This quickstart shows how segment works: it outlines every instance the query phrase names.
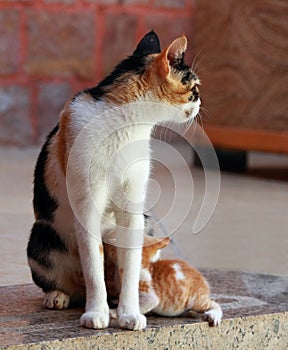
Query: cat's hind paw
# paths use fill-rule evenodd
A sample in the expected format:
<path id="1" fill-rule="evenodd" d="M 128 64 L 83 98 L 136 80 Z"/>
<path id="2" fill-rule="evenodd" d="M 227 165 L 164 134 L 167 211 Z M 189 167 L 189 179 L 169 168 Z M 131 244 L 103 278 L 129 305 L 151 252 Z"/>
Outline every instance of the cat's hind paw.
<path id="1" fill-rule="evenodd" d="M 220 325 L 223 314 L 221 308 L 219 307 L 220 308 L 211 309 L 205 312 L 204 315 L 205 320 L 208 321 L 211 326 L 218 326 Z"/>
<path id="2" fill-rule="evenodd" d="M 56 291 L 52 291 L 45 294 L 43 301 L 43 306 L 49 309 L 56 309 L 60 310 L 61 309 L 65 309 L 69 306 L 70 300 L 70 296 L 60 291 L 54 290 Z"/>
<path id="3" fill-rule="evenodd" d="M 107 328 L 109 324 L 109 313 L 102 312 L 88 311 L 81 316 L 80 321 L 81 326 L 88 328 L 99 329 Z"/>
<path id="4" fill-rule="evenodd" d="M 140 314 L 122 314 L 119 318 L 119 326 L 124 329 L 135 330 L 142 330 L 146 328 L 146 318 L 144 315 Z"/>

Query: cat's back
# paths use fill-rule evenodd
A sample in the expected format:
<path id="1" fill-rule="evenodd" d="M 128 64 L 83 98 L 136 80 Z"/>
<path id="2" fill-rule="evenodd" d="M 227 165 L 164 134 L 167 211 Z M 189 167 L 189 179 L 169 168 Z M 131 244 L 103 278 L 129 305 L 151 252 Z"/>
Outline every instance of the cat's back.
<path id="1" fill-rule="evenodd" d="M 201 299 L 206 297 L 210 292 L 209 286 L 203 275 L 197 270 L 184 261 L 176 259 L 174 260 L 159 260 L 153 263 L 152 275 L 153 287 L 160 300 L 159 304 L 155 311 L 159 314 L 166 316 L 174 316 L 179 315 L 190 308 Z"/>
<path id="2" fill-rule="evenodd" d="M 37 160 L 34 175 L 34 196 L 39 197 L 41 193 L 50 191 L 53 198 L 53 192 L 55 192 L 54 197 L 56 197 L 63 184 L 61 182 L 63 176 L 66 177 L 67 163 L 71 149 L 81 130 L 96 116 L 101 114 L 101 110 L 104 108 L 102 100 L 97 101 L 89 94 L 84 92 L 80 92 L 67 102 L 60 114 L 58 123 L 48 135 L 46 141 L 43 146 Z M 44 182 L 46 186 L 44 187 Z M 36 202 L 38 202 L 36 197 Z"/>
<path id="3" fill-rule="evenodd" d="M 203 275 L 196 269 L 183 260 L 178 259 L 170 260 L 166 259 L 162 259 L 153 263 L 153 279 L 160 281 L 167 281 L 170 279 L 175 281 L 175 283 L 180 283 L 188 285 L 193 284 L 201 285 L 205 286 L 208 285 Z"/>
<path id="4" fill-rule="evenodd" d="M 67 102 L 60 114 L 59 121 L 48 135 L 37 159 L 34 171 L 34 178 L 33 201 L 34 215 L 36 220 L 44 220 L 53 223 L 57 222 L 57 215 L 59 215 L 59 211 L 64 212 L 64 207 L 69 209 L 69 203 L 66 191 L 66 168 L 70 150 L 75 138 L 73 130 L 73 122 L 75 130 L 75 121 L 73 121 L 72 112 L 72 106 L 80 103 L 72 100 Z"/>

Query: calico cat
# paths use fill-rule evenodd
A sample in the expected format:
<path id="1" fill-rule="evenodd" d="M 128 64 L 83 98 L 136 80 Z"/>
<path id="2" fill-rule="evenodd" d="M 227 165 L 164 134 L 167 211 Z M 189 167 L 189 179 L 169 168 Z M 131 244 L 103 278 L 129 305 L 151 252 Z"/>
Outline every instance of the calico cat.
<path id="1" fill-rule="evenodd" d="M 150 312 L 158 315 L 172 317 L 179 316 L 183 314 L 188 315 L 192 311 L 199 313 L 204 313 L 204 318 L 213 326 L 218 326 L 222 318 L 222 311 L 220 306 L 217 302 L 210 300 L 210 289 L 207 281 L 201 273 L 184 261 L 179 259 L 169 260 L 160 260 L 160 250 L 168 245 L 170 240 L 168 237 L 161 239 L 161 238 L 145 236 L 142 252 L 142 259 L 139 286 L 139 293 L 140 309 L 143 314 Z M 121 277 L 118 272 L 117 265 L 117 254 L 115 245 L 104 243 L 105 259 L 105 279 L 108 296 L 116 300 L 120 293 Z M 107 241 L 113 243 L 116 232 L 112 231 L 108 234 Z M 111 317 L 117 318 L 117 314 L 113 308 L 110 312 Z"/>
<path id="2" fill-rule="evenodd" d="M 79 92 L 66 104 L 60 115 L 60 121 L 50 134 L 39 155 L 35 169 L 34 180 L 34 197 L 33 202 L 35 218 L 27 248 L 28 261 L 34 282 L 45 291 L 44 304 L 47 308 L 65 308 L 72 302 L 85 301 L 85 313 L 81 316 L 80 323 L 85 327 L 98 329 L 107 327 L 109 323 L 109 310 L 104 279 L 102 234 L 109 228 L 116 227 L 118 264 L 123 274 L 118 308 L 119 326 L 126 329 L 139 330 L 146 327 L 146 318 L 140 313 L 138 289 L 140 274 L 144 224 L 143 209 L 150 166 L 150 155 L 149 142 L 151 131 L 156 124 L 167 120 L 182 123 L 192 119 L 198 114 L 200 103 L 198 86 L 200 82 L 197 77 L 183 61 L 188 41 L 185 36 L 177 38 L 165 49 L 161 51 L 158 36 L 152 31 L 144 36 L 131 56 L 125 59 L 115 68 L 113 72 L 95 87 Z M 166 106 L 174 107 L 168 114 Z"/>

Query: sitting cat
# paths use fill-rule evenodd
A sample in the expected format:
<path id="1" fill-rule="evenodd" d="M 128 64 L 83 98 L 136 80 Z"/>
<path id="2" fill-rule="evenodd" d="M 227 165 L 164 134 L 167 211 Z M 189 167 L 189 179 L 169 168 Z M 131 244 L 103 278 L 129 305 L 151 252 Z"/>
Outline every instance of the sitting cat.
<path id="1" fill-rule="evenodd" d="M 200 313 L 204 313 L 204 317 L 211 325 L 216 326 L 220 324 L 222 317 L 222 311 L 220 305 L 210 299 L 210 289 L 206 280 L 202 274 L 183 260 L 159 260 L 160 256 L 160 250 L 168 245 L 170 240 L 168 237 L 163 239 L 154 237 L 145 236 L 142 254 L 142 260 L 139 287 L 139 291 L 140 309 L 143 314 L 150 312 L 160 315 L 170 317 L 182 315 L 188 311 L 194 311 Z M 115 299 L 119 296 L 121 275 L 118 274 L 116 255 L 116 249 L 113 245 L 104 243 L 105 259 L 105 278 L 108 296 Z M 114 232 L 112 231 L 105 237 L 107 242 L 115 243 Z M 116 311 L 110 310 L 111 317 L 116 317 Z"/>
<path id="2" fill-rule="evenodd" d="M 109 312 L 104 276 L 104 263 L 102 235 L 107 225 L 116 228 L 118 244 L 118 264 L 123 273 L 118 309 L 120 327 L 133 330 L 139 330 L 146 327 L 146 318 L 140 313 L 138 292 L 144 227 L 143 211 L 150 168 L 150 136 L 155 125 L 165 121 L 172 121 L 182 123 L 193 120 L 200 110 L 200 100 L 198 87 L 200 83 L 197 77 L 184 62 L 184 56 L 187 46 L 186 36 L 177 37 L 165 50 L 161 51 L 158 36 L 152 31 L 144 36 L 131 56 L 122 61 L 111 74 L 94 87 L 81 91 L 66 103 L 61 113 L 59 122 L 51 132 L 38 157 L 34 175 L 34 196 L 33 201 L 35 220 L 27 247 L 28 261 L 34 282 L 46 293 L 44 303 L 47 308 L 66 308 L 70 302 L 86 300 L 85 311 L 80 320 L 82 326 L 98 329 L 109 326 Z"/>

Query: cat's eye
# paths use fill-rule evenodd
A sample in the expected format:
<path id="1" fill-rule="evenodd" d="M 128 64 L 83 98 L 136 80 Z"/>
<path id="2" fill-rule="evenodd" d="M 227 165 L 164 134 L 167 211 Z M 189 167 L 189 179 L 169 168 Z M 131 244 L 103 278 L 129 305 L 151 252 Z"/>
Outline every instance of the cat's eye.
<path id="1" fill-rule="evenodd" d="M 195 84 L 191 90 L 192 94 L 188 99 L 190 101 L 196 102 L 199 98 L 199 90 L 197 86 Z"/>

